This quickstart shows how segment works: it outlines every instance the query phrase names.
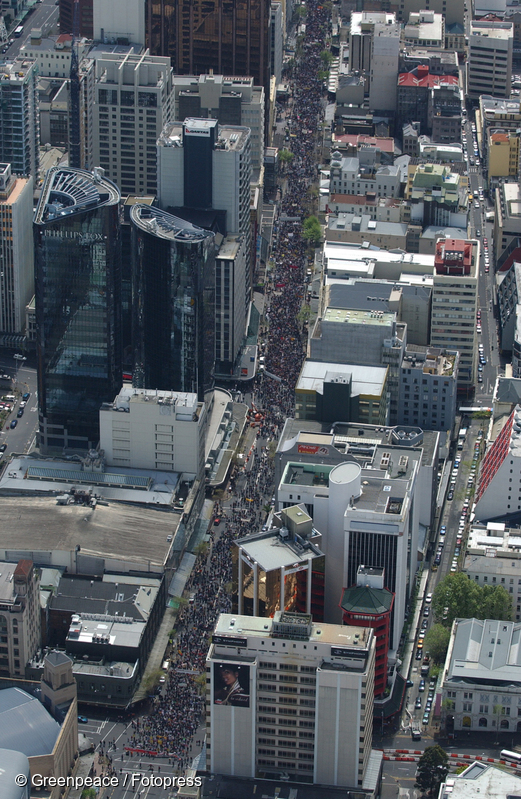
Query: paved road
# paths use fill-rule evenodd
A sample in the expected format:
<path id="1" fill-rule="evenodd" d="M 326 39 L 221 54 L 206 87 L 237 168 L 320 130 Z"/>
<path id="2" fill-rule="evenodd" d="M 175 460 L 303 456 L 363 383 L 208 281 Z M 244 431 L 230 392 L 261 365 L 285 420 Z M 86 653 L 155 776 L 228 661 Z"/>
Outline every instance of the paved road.
<path id="1" fill-rule="evenodd" d="M 15 390 L 21 393 L 30 392 L 31 396 L 27 404 L 22 417 L 18 420 L 16 415 L 19 408 L 20 398 L 17 402 L 4 427 L 0 432 L 0 444 L 7 443 L 7 449 L 4 457 L 12 453 L 23 453 L 32 445 L 36 433 L 38 421 L 37 404 L 37 384 L 36 369 L 26 363 L 18 368 L 13 358 L 4 355 L 0 357 L 0 372 L 11 375 L 15 380 Z M 10 430 L 10 422 L 17 418 L 17 425 L 14 430 Z M 2 394 L 10 393 L 8 389 L 3 389 Z"/>
<path id="2" fill-rule="evenodd" d="M 7 58 L 12 59 L 18 55 L 22 46 L 27 42 L 30 37 L 30 33 L 33 28 L 42 28 L 44 33 L 48 34 L 52 28 L 54 33 L 59 33 L 59 27 L 57 26 L 59 10 L 54 0 L 42 0 L 42 2 L 33 4 L 34 9 L 21 23 L 17 21 L 17 25 L 23 24 L 24 28 L 23 34 L 18 38 L 14 38 L 11 32 L 10 40 L 13 40 L 6 52 L 0 58 Z"/>

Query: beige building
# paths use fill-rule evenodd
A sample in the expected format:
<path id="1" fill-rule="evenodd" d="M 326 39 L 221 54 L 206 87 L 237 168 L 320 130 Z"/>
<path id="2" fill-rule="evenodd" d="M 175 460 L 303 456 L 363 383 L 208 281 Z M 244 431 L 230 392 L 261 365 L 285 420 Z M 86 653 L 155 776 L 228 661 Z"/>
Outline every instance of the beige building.
<path id="1" fill-rule="evenodd" d="M 406 47 L 411 47 L 438 48 L 443 49 L 445 46 L 445 24 L 443 14 L 430 10 L 422 10 L 418 12 L 411 12 L 408 21 L 404 27 L 402 34 L 402 39 Z"/>
<path id="2" fill-rule="evenodd" d="M 0 676 L 11 677 L 24 675 L 26 665 L 33 657 L 41 645 L 40 601 L 39 592 L 39 576 L 31 560 L 24 559 L 14 563 L 2 563 L 0 577 L 0 634 L 3 644 L 0 653 Z"/>
<path id="3" fill-rule="evenodd" d="M 429 4 L 429 10 L 445 16 L 445 25 L 448 26 L 457 22 L 463 25 L 465 13 L 465 0 L 455 0 L 451 3 L 446 0 L 432 0 Z M 409 19 L 411 13 L 420 13 L 425 7 L 425 0 L 404 0 L 403 4 L 400 4 L 399 10 L 397 14 L 400 21 L 404 22 Z"/>
<path id="4" fill-rule="evenodd" d="M 25 309 L 34 292 L 34 251 L 31 232 L 33 212 L 33 178 L 18 178 L 11 174 L 11 165 L 7 163 L 0 164 L 0 258 L 1 262 L 0 281 L 0 331 L 7 333 L 22 333 L 26 324 Z"/>
<path id="5" fill-rule="evenodd" d="M 206 661 L 207 685 L 207 768 L 209 772 L 247 778 L 263 777 L 307 782 L 319 785 L 370 789 L 379 772 L 381 753 L 371 751 L 373 713 L 375 646 L 374 632 L 370 629 L 312 622 L 312 615 L 277 611 L 272 618 L 219 615 Z"/>
<path id="6" fill-rule="evenodd" d="M 31 30 L 31 37 L 28 43 L 22 46 L 19 56 L 32 58 L 36 60 L 40 77 L 69 79 L 71 66 L 72 34 L 64 33 L 57 36 L 44 37 L 40 28 Z M 93 43 L 84 38 L 79 38 L 74 41 L 79 62 L 86 54 Z"/>
<path id="7" fill-rule="evenodd" d="M 404 223 L 396 222 L 376 221 L 368 215 L 362 215 L 346 213 L 340 213 L 336 216 L 330 216 L 325 233 L 325 241 L 334 241 L 361 244 L 365 242 L 386 249 L 393 249 L 397 248 L 406 250 L 408 225 Z"/>
<path id="8" fill-rule="evenodd" d="M 488 137 L 488 172 L 489 178 L 500 177 L 506 177 L 517 178 L 519 170 L 520 138 L 518 131 L 506 131 L 490 130 Z"/>

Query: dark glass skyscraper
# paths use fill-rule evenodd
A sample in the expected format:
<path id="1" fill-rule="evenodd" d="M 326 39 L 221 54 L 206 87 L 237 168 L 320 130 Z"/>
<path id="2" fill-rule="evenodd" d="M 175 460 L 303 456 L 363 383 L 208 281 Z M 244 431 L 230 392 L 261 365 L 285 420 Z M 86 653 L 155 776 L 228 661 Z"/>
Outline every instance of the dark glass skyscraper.
<path id="1" fill-rule="evenodd" d="M 264 86 L 269 97 L 269 46 L 270 0 L 147 0 L 147 45 L 153 55 L 169 56 L 175 73 L 195 75 L 207 73 L 212 69 L 216 74 L 254 77 L 255 84 Z"/>
<path id="2" fill-rule="evenodd" d="M 99 408 L 102 402 L 111 401 L 121 388 L 120 289 L 121 246 L 119 216 L 120 193 L 115 185 L 103 177 L 101 169 L 91 173 L 83 170 L 57 167 L 47 172 L 34 221 L 36 306 L 40 447 L 44 452 L 56 447 L 86 449 L 97 444 L 99 436 Z"/>
<path id="3" fill-rule="evenodd" d="M 208 400 L 213 387 L 215 348 L 215 235 L 158 209 L 138 203 L 130 209 L 132 232 L 132 296 L 133 382 L 136 387 L 165 390 L 196 392 L 200 401 Z"/>

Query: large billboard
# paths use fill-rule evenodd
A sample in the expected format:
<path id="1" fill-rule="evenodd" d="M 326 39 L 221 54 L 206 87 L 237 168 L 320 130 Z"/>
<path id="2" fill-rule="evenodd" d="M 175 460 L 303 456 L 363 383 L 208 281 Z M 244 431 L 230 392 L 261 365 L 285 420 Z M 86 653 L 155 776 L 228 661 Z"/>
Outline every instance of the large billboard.
<path id="1" fill-rule="evenodd" d="M 244 664 L 228 663 L 214 663 L 214 677 L 213 700 L 213 704 L 248 708 L 250 704 L 250 667 Z"/>

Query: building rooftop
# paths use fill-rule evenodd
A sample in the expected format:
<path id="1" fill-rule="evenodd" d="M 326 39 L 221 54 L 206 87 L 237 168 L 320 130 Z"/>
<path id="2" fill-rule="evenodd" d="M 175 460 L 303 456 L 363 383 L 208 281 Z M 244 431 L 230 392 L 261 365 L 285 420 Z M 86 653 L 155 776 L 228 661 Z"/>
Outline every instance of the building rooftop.
<path id="1" fill-rule="evenodd" d="M 501 686 L 502 684 L 521 683 L 521 624 L 507 621 L 472 619 L 457 619 L 453 629 L 454 640 L 448 654 L 449 663 L 446 672 L 445 682 L 460 682 Z"/>
<path id="2" fill-rule="evenodd" d="M 457 351 L 452 352 L 430 347 L 425 349 L 421 348 L 416 349 L 409 346 L 406 350 L 402 363 L 402 368 L 418 368 L 425 374 L 429 374 L 443 376 L 449 376 L 453 374 L 454 370 L 454 366 L 457 356 Z"/>
<path id="3" fill-rule="evenodd" d="M 0 748 L 8 748 L 22 753 L 29 757 L 48 755 L 52 753 L 61 730 L 60 726 L 52 717 L 40 701 L 19 688 L 14 687 L 0 690 Z"/>
<path id="4" fill-rule="evenodd" d="M 0 562 L 0 603 L 5 605 L 14 603 L 17 596 L 13 580 L 14 575 L 18 565 L 18 563 L 8 562 Z M 32 568 L 32 562 L 28 561 L 31 565 Z"/>
<path id="5" fill-rule="evenodd" d="M 381 614 L 390 610 L 393 602 L 393 596 L 392 592 L 385 588 L 381 589 L 362 585 L 358 585 L 343 590 L 342 598 L 340 605 L 342 609 L 348 612 L 355 612 L 373 614 Z"/>
<path id="6" fill-rule="evenodd" d="M 13 83 L 23 83 L 36 64 L 36 60 L 34 58 L 20 57 L 13 60 L 4 62 L 1 66 L 0 73 L 0 86 L 2 82 Z"/>
<path id="7" fill-rule="evenodd" d="M 130 211 L 130 218 L 140 229 L 158 238 L 180 242 L 193 243 L 200 242 L 206 239 L 214 237 L 215 233 L 196 226 L 185 220 L 154 207 L 142 203 L 134 205 Z"/>
<path id="8" fill-rule="evenodd" d="M 120 202 L 121 198 L 119 190 L 113 182 L 105 178 L 103 169 L 97 168 L 91 173 L 85 170 L 61 167 L 56 167 L 48 170 L 45 177 L 34 219 L 35 224 L 43 224 L 50 223 L 65 216 L 88 211 L 107 205 L 114 205 Z M 91 236 L 101 235 L 92 232 Z"/>
<path id="9" fill-rule="evenodd" d="M 78 613 L 85 613 L 103 615 L 122 616 L 139 621 L 147 622 L 160 587 L 160 580 L 156 578 L 128 578 L 123 575 L 104 575 L 101 580 L 97 579 L 92 580 L 69 575 L 62 575 L 56 591 L 50 603 L 50 607 L 55 610 L 62 610 Z"/>
<path id="10" fill-rule="evenodd" d="M 323 316 L 323 322 L 376 326 L 381 327 L 389 327 L 393 325 L 395 320 L 395 314 L 390 312 L 346 309 L 331 307 L 327 307 Z"/>
<path id="11" fill-rule="evenodd" d="M 511 773 L 492 765 L 477 761 L 469 765 L 461 774 L 452 774 L 440 787 L 439 799 L 468 799 L 468 797 L 483 797 L 483 799 L 517 799 L 521 794 L 521 778 Z"/>
<path id="12" fill-rule="evenodd" d="M 277 611 L 274 618 L 268 618 L 236 615 L 223 613 L 219 615 L 213 635 L 235 637 L 241 635 L 259 639 L 272 637 L 273 627 L 279 623 L 307 627 L 309 633 L 308 640 L 317 643 L 347 648 L 356 646 L 363 650 L 369 645 L 372 637 L 372 631 L 366 628 L 332 624 L 315 623 L 311 621 L 311 617 L 304 614 L 296 614 Z M 277 633 L 277 638 L 286 637 Z"/>
<path id="13" fill-rule="evenodd" d="M 66 647 L 68 642 L 82 644 L 99 644 L 104 647 L 107 645 L 134 648 L 138 648 L 146 627 L 146 622 L 139 621 L 126 617 L 111 616 L 103 614 L 80 613 L 73 615 L 66 640 Z"/>
<path id="14" fill-rule="evenodd" d="M 481 20 L 471 20 L 470 31 L 470 36 L 489 37 L 495 40 L 507 40 L 513 38 L 513 26 L 511 22 L 493 22 Z"/>
<path id="15" fill-rule="evenodd" d="M 351 382 L 351 396 L 362 395 L 380 396 L 386 383 L 388 370 L 388 366 L 373 366 L 345 364 L 341 364 L 330 362 L 323 362 L 306 359 L 302 367 L 296 389 L 302 391 L 313 391 L 323 394 L 323 385 L 326 380 L 334 376 L 344 382 Z"/>
<path id="16" fill-rule="evenodd" d="M 239 539 L 235 543 L 245 555 L 258 564 L 263 570 L 267 572 L 282 568 L 286 568 L 301 563 L 307 563 L 310 558 L 314 556 L 319 557 L 323 555 L 322 551 L 310 541 L 306 541 L 304 546 L 288 537 L 284 538 L 280 536 L 280 530 L 272 529 L 263 533 L 259 533 Z"/>
<path id="17" fill-rule="evenodd" d="M 170 122 L 165 125 L 158 140 L 158 145 L 165 147 L 183 147 L 183 130 L 191 127 L 200 130 L 209 130 L 217 124 L 218 129 L 218 133 L 215 144 L 215 149 L 241 151 L 245 145 L 250 133 L 250 129 L 243 126 L 220 125 L 213 119 L 201 119 L 187 118 L 182 122 Z"/>
<path id="18" fill-rule="evenodd" d="M 337 216 L 330 215 L 328 222 L 328 231 L 338 232 L 340 234 L 345 231 L 350 232 L 366 233 L 374 235 L 387 236 L 398 236 L 405 237 L 407 234 L 408 225 L 403 223 L 374 220 L 367 214 L 360 215 L 351 213 L 340 212 Z M 347 202 L 343 198 L 340 202 Z"/>

